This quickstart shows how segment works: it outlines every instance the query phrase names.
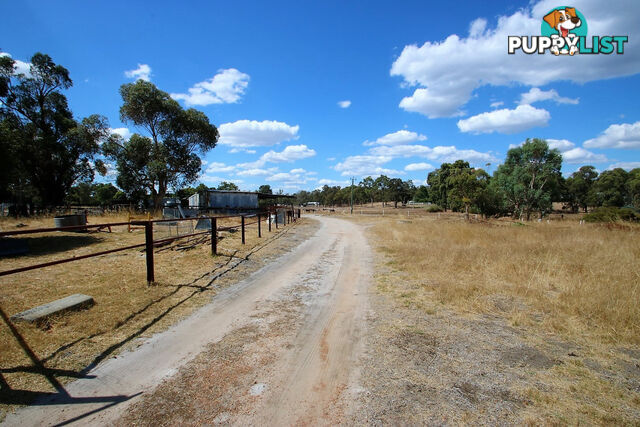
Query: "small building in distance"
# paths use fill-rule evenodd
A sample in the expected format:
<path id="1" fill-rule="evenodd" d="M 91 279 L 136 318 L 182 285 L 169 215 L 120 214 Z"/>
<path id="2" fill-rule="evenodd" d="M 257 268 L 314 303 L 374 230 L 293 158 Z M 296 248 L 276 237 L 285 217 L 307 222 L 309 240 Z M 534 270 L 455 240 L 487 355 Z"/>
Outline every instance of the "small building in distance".
<path id="1" fill-rule="evenodd" d="M 208 190 L 199 192 L 189 197 L 188 202 L 188 208 L 182 208 L 179 204 L 176 206 L 166 206 L 163 210 L 163 214 L 165 218 L 193 217 L 205 214 L 240 214 L 244 213 L 249 214 L 264 210 L 268 206 L 280 204 L 289 206 L 295 198 L 295 196 L 242 191 L 231 191 L 210 189 Z"/>
<path id="2" fill-rule="evenodd" d="M 211 209 L 222 210 L 257 210 L 259 206 L 258 199 L 259 193 L 253 192 L 215 190 L 210 190 L 194 194 L 189 197 L 189 209 L 202 209 L 207 210 Z"/>

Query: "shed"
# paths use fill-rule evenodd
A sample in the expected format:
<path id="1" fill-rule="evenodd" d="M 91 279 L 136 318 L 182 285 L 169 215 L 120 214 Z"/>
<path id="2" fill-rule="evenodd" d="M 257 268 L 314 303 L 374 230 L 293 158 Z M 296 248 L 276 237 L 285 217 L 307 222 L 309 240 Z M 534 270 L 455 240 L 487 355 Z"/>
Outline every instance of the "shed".
<path id="1" fill-rule="evenodd" d="M 209 191 L 197 193 L 189 197 L 189 208 L 212 209 L 258 209 L 258 193 L 251 192 L 235 191 L 207 190 Z"/>

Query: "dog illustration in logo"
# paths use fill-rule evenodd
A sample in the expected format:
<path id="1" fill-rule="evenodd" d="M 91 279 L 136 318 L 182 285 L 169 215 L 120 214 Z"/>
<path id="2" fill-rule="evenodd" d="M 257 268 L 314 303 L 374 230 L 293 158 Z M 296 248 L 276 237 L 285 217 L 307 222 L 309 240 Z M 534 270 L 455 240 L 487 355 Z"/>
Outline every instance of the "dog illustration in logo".
<path id="1" fill-rule="evenodd" d="M 582 25 L 581 19 L 577 16 L 575 8 L 565 7 L 567 8 L 554 10 L 542 18 L 549 24 L 549 26 L 558 31 L 558 35 L 551 35 L 552 39 L 561 37 L 565 38 L 573 38 L 578 37 L 574 34 L 570 33 L 570 31 Z M 577 45 L 572 45 L 569 49 L 568 53 L 573 56 L 578 50 Z M 558 46 L 554 44 L 554 45 L 550 50 L 553 54 L 558 55 L 561 53 Z M 563 53 L 567 53 L 565 50 Z"/>

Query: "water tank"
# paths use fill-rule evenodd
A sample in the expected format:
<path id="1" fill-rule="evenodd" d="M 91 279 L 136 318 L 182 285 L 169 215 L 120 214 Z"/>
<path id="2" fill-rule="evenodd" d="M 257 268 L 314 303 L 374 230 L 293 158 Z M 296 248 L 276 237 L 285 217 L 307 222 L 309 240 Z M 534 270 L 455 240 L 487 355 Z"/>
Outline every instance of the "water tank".
<path id="1" fill-rule="evenodd" d="M 54 223 L 56 228 L 66 227 L 73 226 L 81 226 L 87 224 L 86 214 L 82 213 L 83 214 L 75 214 L 58 216 L 54 217 Z M 69 230 L 72 231 L 86 231 L 85 227 L 77 230 Z"/>

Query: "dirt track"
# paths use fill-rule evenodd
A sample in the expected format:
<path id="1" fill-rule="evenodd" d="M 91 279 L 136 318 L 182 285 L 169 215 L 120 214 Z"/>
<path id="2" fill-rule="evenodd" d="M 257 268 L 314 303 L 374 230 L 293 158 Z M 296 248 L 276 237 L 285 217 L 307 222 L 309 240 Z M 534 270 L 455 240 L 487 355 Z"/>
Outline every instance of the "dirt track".
<path id="1" fill-rule="evenodd" d="M 192 423 L 291 424 L 297 423 L 334 424 L 348 419 L 354 411 L 351 403 L 359 393 L 359 359 L 362 351 L 371 269 L 370 249 L 360 227 L 347 221 L 318 216 L 321 226 L 315 235 L 276 262 L 270 264 L 240 283 L 221 292 L 208 305 L 167 331 L 153 337 L 136 349 L 109 360 L 90 373 L 94 377 L 79 380 L 66 387 L 70 397 L 61 401 L 42 401 L 6 418 L 6 424 L 51 425 L 73 421 L 81 423 L 158 424 Z"/>

